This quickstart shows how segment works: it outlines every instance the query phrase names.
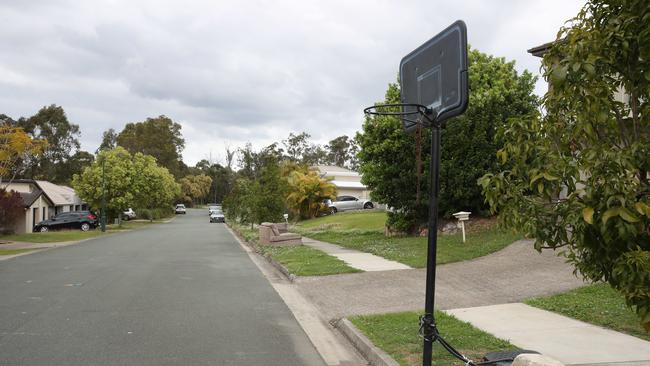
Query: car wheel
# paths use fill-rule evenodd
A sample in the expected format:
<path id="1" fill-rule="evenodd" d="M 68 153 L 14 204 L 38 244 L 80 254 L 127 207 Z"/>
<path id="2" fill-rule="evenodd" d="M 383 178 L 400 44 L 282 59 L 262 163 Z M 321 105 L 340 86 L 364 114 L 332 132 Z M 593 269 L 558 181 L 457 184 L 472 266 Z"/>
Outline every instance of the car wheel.
<path id="1" fill-rule="evenodd" d="M 90 225 L 87 223 L 82 223 L 80 229 L 81 227 L 81 231 L 85 231 L 84 232 L 89 230 L 90 229 Z"/>
<path id="2" fill-rule="evenodd" d="M 374 207 L 372 203 L 370 202 L 368 202 L 364 204 L 364 209 L 373 209 Z"/>
<path id="3" fill-rule="evenodd" d="M 337 211 L 336 207 L 331 207 L 330 209 L 330 213 L 332 214 L 336 214 L 337 212 Z"/>
<path id="4" fill-rule="evenodd" d="M 40 227 L 39 231 L 42 232 L 48 232 L 49 230 L 50 229 L 46 226 L 41 226 L 43 227 Z"/>

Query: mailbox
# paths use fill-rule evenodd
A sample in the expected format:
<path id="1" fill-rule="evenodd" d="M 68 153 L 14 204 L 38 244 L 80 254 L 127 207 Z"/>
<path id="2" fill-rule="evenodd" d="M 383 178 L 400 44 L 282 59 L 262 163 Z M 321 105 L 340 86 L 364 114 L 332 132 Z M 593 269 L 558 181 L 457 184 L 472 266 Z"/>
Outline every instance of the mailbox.
<path id="1" fill-rule="evenodd" d="M 461 212 L 454 213 L 453 215 L 460 223 L 460 224 L 462 231 L 463 239 L 463 243 L 465 243 L 466 239 L 466 235 L 465 230 L 464 221 L 468 221 L 471 214 L 471 212 L 459 211 Z"/>

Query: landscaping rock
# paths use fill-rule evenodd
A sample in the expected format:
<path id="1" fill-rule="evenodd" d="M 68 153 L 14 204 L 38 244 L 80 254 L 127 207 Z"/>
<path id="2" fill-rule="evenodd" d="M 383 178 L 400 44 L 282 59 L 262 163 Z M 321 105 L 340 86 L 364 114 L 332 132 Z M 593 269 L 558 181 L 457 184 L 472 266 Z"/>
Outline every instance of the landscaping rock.
<path id="1" fill-rule="evenodd" d="M 511 366 L 566 366 L 561 362 L 546 356 L 538 354 L 522 354 L 517 356 L 513 362 Z"/>
<path id="2" fill-rule="evenodd" d="M 459 228 L 457 223 L 453 222 L 449 222 L 443 226 L 440 231 L 441 231 L 443 235 L 450 235 L 455 234 L 459 232 Z"/>

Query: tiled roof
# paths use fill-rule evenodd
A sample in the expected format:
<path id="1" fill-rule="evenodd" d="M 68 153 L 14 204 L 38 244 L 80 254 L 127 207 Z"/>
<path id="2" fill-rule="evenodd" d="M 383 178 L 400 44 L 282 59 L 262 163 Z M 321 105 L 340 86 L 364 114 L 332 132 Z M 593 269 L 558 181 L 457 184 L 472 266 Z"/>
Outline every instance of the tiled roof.
<path id="1" fill-rule="evenodd" d="M 28 193 L 20 192 L 19 193 L 23 201 L 25 207 L 28 207 L 32 205 L 43 193 L 43 191 L 39 189 L 33 191 Z"/>

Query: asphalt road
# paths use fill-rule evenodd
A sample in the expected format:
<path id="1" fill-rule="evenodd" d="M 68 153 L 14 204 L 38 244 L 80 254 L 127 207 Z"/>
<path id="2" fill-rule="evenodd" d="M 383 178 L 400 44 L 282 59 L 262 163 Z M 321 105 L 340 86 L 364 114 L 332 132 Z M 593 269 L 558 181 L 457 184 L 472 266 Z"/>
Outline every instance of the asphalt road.
<path id="1" fill-rule="evenodd" d="M 325 365 L 287 307 L 252 261 L 222 224 L 209 224 L 206 210 L 189 210 L 188 214 L 171 222 L 62 248 L 32 254 L 0 262 L 0 365 Z"/>

